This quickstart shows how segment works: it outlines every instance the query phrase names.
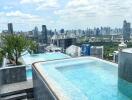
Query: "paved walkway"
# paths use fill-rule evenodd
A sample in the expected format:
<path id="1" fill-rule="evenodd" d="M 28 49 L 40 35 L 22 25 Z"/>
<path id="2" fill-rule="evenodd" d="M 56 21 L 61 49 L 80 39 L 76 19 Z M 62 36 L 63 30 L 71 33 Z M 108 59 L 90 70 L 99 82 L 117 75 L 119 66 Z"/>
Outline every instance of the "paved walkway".
<path id="1" fill-rule="evenodd" d="M 1 89 L 0 93 L 1 91 L 1 94 L 10 93 L 10 92 L 19 91 L 27 89 L 33 88 L 33 84 L 32 80 L 30 80 L 26 81 L 17 83 L 10 84 L 2 85 Z"/>

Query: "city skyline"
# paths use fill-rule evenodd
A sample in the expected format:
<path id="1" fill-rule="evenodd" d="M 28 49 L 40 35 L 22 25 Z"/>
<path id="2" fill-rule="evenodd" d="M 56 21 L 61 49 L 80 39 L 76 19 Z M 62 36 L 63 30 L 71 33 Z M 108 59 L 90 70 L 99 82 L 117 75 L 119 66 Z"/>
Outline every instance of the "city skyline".
<path id="1" fill-rule="evenodd" d="M 14 30 L 20 30 L 27 31 L 33 29 L 33 27 L 38 26 L 39 30 L 41 29 L 41 25 L 46 25 L 48 29 L 62 29 L 60 28 L 69 29 L 85 29 L 88 27 L 92 28 L 95 27 L 105 26 L 116 27 L 122 28 L 123 20 L 127 20 L 128 22 L 132 23 L 132 14 L 129 12 L 132 12 L 132 5 L 131 7 L 132 1 L 130 0 L 123 1 L 119 0 L 106 0 L 94 0 L 96 1 L 90 0 L 41 0 L 11 0 L 13 1 L 7 0 L 1 0 L 1 2 L 0 7 L 1 5 L 0 14 L 0 31 L 7 29 L 7 24 L 9 23 L 13 23 Z"/>

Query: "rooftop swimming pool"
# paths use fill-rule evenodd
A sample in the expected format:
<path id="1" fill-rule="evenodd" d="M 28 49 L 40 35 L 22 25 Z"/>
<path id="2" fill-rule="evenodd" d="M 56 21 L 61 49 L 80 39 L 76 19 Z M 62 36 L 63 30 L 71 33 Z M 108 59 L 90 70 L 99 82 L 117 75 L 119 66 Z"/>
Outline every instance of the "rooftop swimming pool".
<path id="1" fill-rule="evenodd" d="M 132 100 L 132 98 L 127 96 L 118 90 L 118 69 L 117 65 L 109 62 L 92 57 L 81 57 L 79 58 L 74 58 L 62 60 L 52 61 L 37 63 L 34 65 L 33 69 L 38 70 L 36 71 L 40 73 L 39 74 L 46 82 L 55 95 L 61 100 Z M 130 83 L 128 84 L 132 86 L 132 84 Z M 131 92 L 131 88 L 130 91 L 126 91 L 129 92 Z M 124 87 L 127 88 L 129 87 Z"/>
<path id="2" fill-rule="evenodd" d="M 69 58 L 71 57 L 67 55 L 59 52 L 54 52 L 52 53 L 46 53 L 34 54 L 30 54 L 32 55 L 28 54 L 24 55 L 22 58 L 24 62 L 26 65 L 30 65 L 35 62 L 42 61 L 52 60 L 56 59 Z"/>
<path id="3" fill-rule="evenodd" d="M 23 62 L 27 67 L 28 65 L 26 73 L 28 79 L 31 79 L 32 77 L 32 71 L 31 64 L 35 62 L 42 61 L 52 60 L 59 59 L 69 58 L 71 57 L 67 55 L 59 52 L 55 52 L 51 53 L 48 53 L 34 54 L 29 55 L 31 54 L 27 54 L 22 57 L 23 61 Z"/>

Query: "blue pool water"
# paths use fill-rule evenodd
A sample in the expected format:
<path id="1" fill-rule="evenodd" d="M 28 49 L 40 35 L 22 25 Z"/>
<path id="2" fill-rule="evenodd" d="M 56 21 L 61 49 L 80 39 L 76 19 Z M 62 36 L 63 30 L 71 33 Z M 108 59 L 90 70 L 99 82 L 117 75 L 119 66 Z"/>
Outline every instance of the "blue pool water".
<path id="1" fill-rule="evenodd" d="M 25 55 L 22 57 L 25 64 L 25 65 L 29 66 L 27 69 L 26 74 L 28 79 L 31 79 L 32 77 L 32 73 L 31 64 L 35 62 L 42 61 L 52 60 L 59 59 L 69 58 L 71 57 L 67 55 L 59 52 L 55 52 L 53 53 L 48 53 L 34 54 L 30 55 L 30 54 Z"/>
<path id="2" fill-rule="evenodd" d="M 34 54 L 29 55 L 31 54 L 24 55 L 23 57 L 22 57 L 25 64 L 26 65 L 30 65 L 35 62 L 42 61 L 52 60 L 56 59 L 69 58 L 71 57 L 67 55 L 59 52 L 55 52 L 53 53 L 48 53 Z"/>
<path id="3" fill-rule="evenodd" d="M 43 78 L 46 79 L 47 82 L 50 86 L 52 90 L 53 91 L 57 94 L 60 89 L 61 93 L 68 95 L 69 98 L 70 96 L 70 100 L 132 100 L 131 95 L 125 95 L 127 94 L 131 94 L 132 92 L 132 84 L 124 80 L 120 79 L 119 78 L 119 84 L 118 84 L 118 68 L 116 64 L 110 63 L 106 61 L 91 57 L 83 57 L 79 58 L 74 58 L 56 61 L 52 61 L 40 63 L 38 66 L 36 64 L 35 69 L 36 69 L 41 72 Z M 121 84 L 120 87 L 124 87 L 120 89 L 119 90 L 119 85 L 120 84 Z M 54 84 L 53 89 L 51 83 Z M 49 82 L 47 78 L 51 79 L 50 80 Z M 130 84 L 128 85 L 125 84 Z M 57 93 L 56 91 L 57 88 Z M 54 88 L 55 86 L 55 90 Z"/>
<path id="4" fill-rule="evenodd" d="M 61 74 L 71 82 L 75 86 L 80 89 L 82 93 L 86 95 L 89 99 L 87 100 L 131 100 L 131 99 L 121 93 L 118 89 L 118 68 L 113 65 L 98 61 L 95 61 L 95 62 L 80 64 L 73 65 L 67 66 L 65 66 L 57 68 Z"/>
<path id="5" fill-rule="evenodd" d="M 27 69 L 26 72 L 27 79 L 32 79 L 32 69 Z"/>

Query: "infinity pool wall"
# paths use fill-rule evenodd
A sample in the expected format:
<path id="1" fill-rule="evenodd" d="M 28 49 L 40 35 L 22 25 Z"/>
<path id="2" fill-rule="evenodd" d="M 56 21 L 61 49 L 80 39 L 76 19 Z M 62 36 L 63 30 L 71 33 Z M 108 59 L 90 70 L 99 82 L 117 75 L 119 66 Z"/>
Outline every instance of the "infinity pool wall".
<path id="1" fill-rule="evenodd" d="M 34 67 L 32 71 L 33 73 L 33 79 L 34 93 L 35 100 L 57 100 L 57 99 L 52 92 L 48 86 L 48 85 L 45 80 L 41 77 L 39 72 L 37 72 L 37 71 Z"/>
<path id="2" fill-rule="evenodd" d="M 131 98 L 132 98 L 132 53 L 128 51 L 125 50 L 119 53 L 119 57 L 118 72 L 118 87 L 121 92 L 125 95 Z"/>

